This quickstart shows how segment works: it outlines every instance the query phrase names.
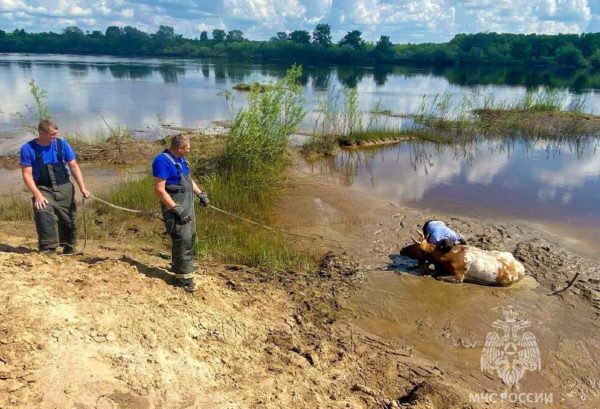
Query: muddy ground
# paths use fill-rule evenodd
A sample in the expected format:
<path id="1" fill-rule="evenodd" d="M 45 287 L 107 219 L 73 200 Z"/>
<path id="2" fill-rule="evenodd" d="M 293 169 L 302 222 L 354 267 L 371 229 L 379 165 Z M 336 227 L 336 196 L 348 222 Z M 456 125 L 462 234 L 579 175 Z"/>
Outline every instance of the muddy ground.
<path id="1" fill-rule="evenodd" d="M 0 233 L 0 376 L 0 407 L 57 408 L 485 408 L 520 407 L 513 404 L 469 402 L 469 393 L 505 391 L 499 378 L 479 371 L 481 348 L 494 320 L 501 318 L 500 309 L 511 305 L 532 323 L 530 330 L 536 335 L 542 357 L 542 370 L 524 374 L 518 391 L 553 393 L 553 403 L 542 407 L 600 408 L 600 327 L 600 262 L 568 252 L 530 226 L 420 212 L 297 172 L 293 173 L 290 191 L 279 205 L 277 223 L 295 231 L 320 234 L 339 243 L 323 242 L 323 259 L 316 271 L 275 273 L 236 265 L 202 264 L 197 278 L 199 291 L 190 296 L 175 286 L 160 252 L 167 250 L 166 240 L 148 242 L 134 229 L 106 242 L 89 241 L 86 254 L 69 257 L 40 255 L 35 250 L 35 234 L 32 223 L 3 223 Z M 525 264 L 529 277 L 510 289 L 440 282 L 429 276 L 416 276 L 411 262 L 394 256 L 408 240 L 409 231 L 430 217 L 444 218 L 473 244 L 484 248 L 511 250 Z M 580 275 L 573 287 L 557 295 L 546 295 L 565 286 L 577 271 Z"/>

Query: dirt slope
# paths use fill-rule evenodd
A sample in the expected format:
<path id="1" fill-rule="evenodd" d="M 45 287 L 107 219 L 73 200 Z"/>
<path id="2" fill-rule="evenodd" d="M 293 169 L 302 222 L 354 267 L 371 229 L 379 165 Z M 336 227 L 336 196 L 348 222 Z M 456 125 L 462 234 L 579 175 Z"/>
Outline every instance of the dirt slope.
<path id="1" fill-rule="evenodd" d="M 421 384 L 443 385 L 446 377 L 431 362 L 418 356 L 409 348 L 384 341 L 336 321 L 340 299 L 353 288 L 358 277 L 351 260 L 331 255 L 325 258 L 321 268 L 310 274 L 290 273 L 279 275 L 238 266 L 207 266 L 206 272 L 198 277 L 199 292 L 192 296 L 171 285 L 171 277 L 164 271 L 165 261 L 132 244 L 107 247 L 94 243 L 89 244 L 89 256 L 46 256 L 30 251 L 34 240 L 1 233 L 0 238 L 0 313 L 0 407 L 55 408 L 329 408 L 397 407 L 399 399 Z M 464 401 L 459 388 L 452 387 L 453 402 Z"/>

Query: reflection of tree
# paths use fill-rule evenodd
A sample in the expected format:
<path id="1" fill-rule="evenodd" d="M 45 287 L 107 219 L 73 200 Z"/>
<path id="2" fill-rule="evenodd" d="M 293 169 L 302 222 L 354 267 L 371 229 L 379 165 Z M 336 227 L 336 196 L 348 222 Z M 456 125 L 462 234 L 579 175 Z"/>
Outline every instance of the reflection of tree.
<path id="1" fill-rule="evenodd" d="M 227 67 L 227 76 L 234 81 L 238 82 L 244 80 L 246 76 L 250 75 L 251 71 L 250 66 L 246 65 L 234 64 L 228 64 Z"/>
<path id="2" fill-rule="evenodd" d="M 216 62 L 214 66 L 215 78 L 219 80 L 222 80 L 227 78 L 226 72 L 225 69 L 226 68 L 224 64 Z"/>
<path id="3" fill-rule="evenodd" d="M 350 88 L 355 88 L 357 84 L 361 81 L 365 73 L 365 69 L 360 67 L 346 66 L 338 66 L 337 69 L 337 75 L 340 82 L 344 85 Z"/>
<path id="4" fill-rule="evenodd" d="M 139 65 L 112 64 L 109 67 L 110 71 L 114 78 L 121 79 L 141 79 L 146 77 L 152 74 L 152 70 L 151 66 Z"/>
<path id="5" fill-rule="evenodd" d="M 576 93 L 585 89 L 594 88 L 600 88 L 600 75 L 592 70 L 578 69 L 527 67 L 529 66 L 517 67 L 462 65 L 458 65 L 441 69 L 434 69 L 430 71 L 436 75 L 442 75 L 451 83 L 465 86 L 478 85 L 507 85 L 524 86 L 529 89 L 533 89 L 543 86 L 553 88 L 569 88 Z M 417 71 L 404 68 L 399 69 L 395 67 L 394 74 L 401 74 L 411 76 L 422 74 L 423 70 Z"/>
<path id="6" fill-rule="evenodd" d="M 376 65 L 373 72 L 374 80 L 377 86 L 383 86 L 387 80 L 387 76 L 392 72 L 393 68 L 392 66 L 386 65 Z"/>
<path id="7" fill-rule="evenodd" d="M 560 140 L 539 140 L 535 141 L 518 138 L 501 138 L 493 140 L 485 139 L 461 141 L 451 144 L 443 144 L 417 141 L 391 146 L 375 147 L 362 150 L 343 150 L 335 157 L 329 157 L 311 162 L 311 171 L 337 178 L 343 185 L 352 185 L 356 176 L 360 174 L 368 174 L 371 184 L 375 186 L 374 169 L 377 163 L 393 160 L 397 162 L 409 160 L 414 173 L 428 175 L 441 158 L 448 158 L 453 161 L 471 164 L 478 158 L 488 158 L 499 155 L 510 157 L 517 149 L 527 157 L 539 154 L 540 150 L 544 151 L 547 158 L 558 156 L 564 151 L 576 154 L 580 160 L 585 152 L 591 150 L 594 154 L 599 147 L 600 141 L 593 139 L 588 139 L 576 141 Z M 403 180 L 399 178 L 397 183 L 401 184 Z"/>
<path id="8" fill-rule="evenodd" d="M 165 83 L 177 83 L 179 75 L 184 75 L 186 71 L 184 67 L 173 64 L 162 64 L 157 68 L 162 78 Z"/>
<path id="9" fill-rule="evenodd" d="M 210 73 L 209 65 L 203 63 L 201 67 L 201 69 L 202 73 L 205 78 L 208 78 Z"/>
<path id="10" fill-rule="evenodd" d="M 310 75 L 312 79 L 313 88 L 316 90 L 327 90 L 329 86 L 329 82 L 331 75 L 331 71 L 327 69 L 323 68 L 318 68 L 310 71 Z"/>
<path id="11" fill-rule="evenodd" d="M 68 66 L 71 73 L 74 77 L 83 77 L 87 76 L 88 72 L 88 66 L 87 64 L 83 64 L 69 63 Z"/>

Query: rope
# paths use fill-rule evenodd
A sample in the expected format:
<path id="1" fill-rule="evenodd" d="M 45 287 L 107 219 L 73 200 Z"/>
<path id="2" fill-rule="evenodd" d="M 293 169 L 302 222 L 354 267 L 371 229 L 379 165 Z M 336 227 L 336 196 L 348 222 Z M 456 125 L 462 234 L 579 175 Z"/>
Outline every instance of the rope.
<path id="1" fill-rule="evenodd" d="M 92 194 L 90 194 L 90 199 L 92 199 L 100 202 L 110 207 L 120 210 L 132 213 L 141 214 L 159 214 L 161 213 L 157 211 L 141 210 L 131 209 L 113 204 L 107 201 L 97 197 Z"/>
<path id="2" fill-rule="evenodd" d="M 207 207 L 221 213 L 267 230 L 276 232 L 299 238 L 314 240 L 319 240 L 331 242 L 340 248 L 342 247 L 339 241 L 332 239 L 328 239 L 319 235 L 309 235 L 290 232 L 286 230 L 269 226 L 263 224 L 237 215 L 211 205 Z M 115 209 L 132 213 L 141 214 L 161 214 L 157 211 L 140 210 L 132 209 L 116 205 L 90 194 L 91 199 L 95 200 Z"/>
<path id="3" fill-rule="evenodd" d="M 339 248 L 343 248 L 342 247 L 338 240 L 324 238 L 323 236 L 317 235 L 308 235 L 297 233 L 290 232 L 286 230 L 265 225 L 260 223 L 234 214 L 218 208 L 212 205 L 208 205 L 208 207 L 218 212 L 225 214 L 229 216 L 271 231 L 277 232 L 279 233 L 301 238 L 305 238 L 313 240 L 317 240 L 328 241 L 335 243 Z"/>

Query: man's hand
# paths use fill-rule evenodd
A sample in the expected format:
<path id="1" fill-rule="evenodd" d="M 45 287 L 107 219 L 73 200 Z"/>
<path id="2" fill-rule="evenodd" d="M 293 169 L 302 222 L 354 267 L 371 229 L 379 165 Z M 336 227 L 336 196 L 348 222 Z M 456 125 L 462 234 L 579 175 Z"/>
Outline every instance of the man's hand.
<path id="1" fill-rule="evenodd" d="M 86 188 L 83 188 L 79 190 L 81 193 L 83 198 L 86 199 L 90 198 L 91 194 Z"/>
<path id="2" fill-rule="evenodd" d="M 210 202 L 207 195 L 206 191 L 202 191 L 201 193 L 197 193 L 196 195 L 198 198 L 202 206 L 207 207 L 209 206 Z"/>
<path id="3" fill-rule="evenodd" d="M 177 224 L 184 225 L 191 222 L 192 218 L 190 214 L 182 207 L 178 205 L 177 205 L 172 208 L 167 210 L 171 213 L 176 216 Z"/>
<path id="4" fill-rule="evenodd" d="M 34 208 L 38 210 L 40 210 L 44 208 L 48 205 L 48 201 L 46 199 L 42 194 L 37 194 L 39 195 L 35 195 L 33 199 L 34 201 Z"/>

